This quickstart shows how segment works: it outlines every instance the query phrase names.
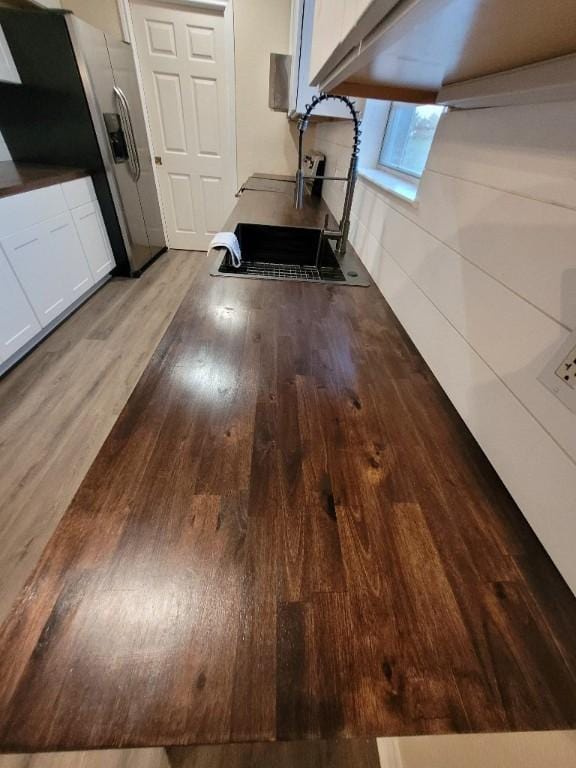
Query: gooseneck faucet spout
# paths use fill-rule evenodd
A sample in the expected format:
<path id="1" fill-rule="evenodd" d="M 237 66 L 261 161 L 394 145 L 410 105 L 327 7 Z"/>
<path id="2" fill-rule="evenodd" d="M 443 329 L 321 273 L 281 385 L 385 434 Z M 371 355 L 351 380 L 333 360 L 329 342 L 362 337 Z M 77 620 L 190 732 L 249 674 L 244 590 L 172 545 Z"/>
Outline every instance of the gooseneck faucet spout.
<path id="1" fill-rule="evenodd" d="M 320 178 L 326 180 L 347 181 L 342 217 L 337 231 L 327 230 L 323 231 L 324 238 L 336 240 L 337 244 L 336 251 L 337 255 L 343 256 L 346 250 L 350 224 L 350 216 L 354 191 L 358 172 L 358 159 L 361 135 L 359 114 L 349 97 L 322 93 L 318 96 L 314 96 L 311 104 L 306 105 L 306 109 L 298 124 L 299 135 L 298 148 L 298 168 L 296 173 L 295 196 L 295 208 L 302 209 L 304 202 L 305 180 Z M 303 137 L 308 125 L 309 117 L 316 107 L 322 102 L 330 99 L 337 100 L 345 104 L 351 113 L 354 125 L 354 135 L 352 152 L 347 177 L 309 175 L 305 175 L 303 168 Z"/>

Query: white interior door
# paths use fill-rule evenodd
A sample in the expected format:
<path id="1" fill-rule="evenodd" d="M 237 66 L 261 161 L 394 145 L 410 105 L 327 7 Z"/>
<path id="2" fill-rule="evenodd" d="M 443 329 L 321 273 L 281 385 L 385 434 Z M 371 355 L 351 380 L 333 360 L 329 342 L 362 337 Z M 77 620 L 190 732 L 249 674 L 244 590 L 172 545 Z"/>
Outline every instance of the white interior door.
<path id="1" fill-rule="evenodd" d="M 234 81 L 230 82 L 227 51 L 233 51 L 233 40 L 226 40 L 232 31 L 223 11 L 148 2 L 139 0 L 131 5 L 135 37 L 150 123 L 154 155 L 162 160 L 157 169 L 168 232 L 169 247 L 205 251 L 214 233 L 221 229 L 233 206 L 235 189 L 235 150 L 233 113 L 230 107 L 233 97 Z"/>

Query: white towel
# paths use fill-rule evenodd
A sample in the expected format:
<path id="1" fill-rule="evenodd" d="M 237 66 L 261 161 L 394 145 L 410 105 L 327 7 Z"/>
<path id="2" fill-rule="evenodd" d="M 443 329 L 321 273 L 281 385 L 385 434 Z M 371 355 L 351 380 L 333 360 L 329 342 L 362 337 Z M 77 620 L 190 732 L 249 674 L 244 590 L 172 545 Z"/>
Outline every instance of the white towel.
<path id="1" fill-rule="evenodd" d="M 230 253 L 232 264 L 235 268 L 239 268 L 242 262 L 240 245 L 235 234 L 231 232 L 218 232 L 213 238 L 209 247 L 208 254 L 214 248 L 226 248 Z"/>

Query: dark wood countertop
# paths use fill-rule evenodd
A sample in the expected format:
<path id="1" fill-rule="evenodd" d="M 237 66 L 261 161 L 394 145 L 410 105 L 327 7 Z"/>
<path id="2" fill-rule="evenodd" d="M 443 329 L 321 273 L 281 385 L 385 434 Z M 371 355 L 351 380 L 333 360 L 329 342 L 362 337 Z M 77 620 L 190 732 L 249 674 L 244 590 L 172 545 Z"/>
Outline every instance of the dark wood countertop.
<path id="1" fill-rule="evenodd" d="M 15 163 L 11 161 L 2 161 L 0 165 L 0 198 L 9 196 L 61 183 L 90 175 L 87 170 L 78 168 L 20 163 Z"/>
<path id="2" fill-rule="evenodd" d="M 388 735 L 576 728 L 576 601 L 375 286 L 365 288 L 210 277 L 207 267 L 186 297 L 0 632 L 0 750 L 37 751 Z M 230 221 L 318 224 L 326 210 L 318 204 L 298 214 L 278 193 L 246 192 Z"/>
<path id="3" fill-rule="evenodd" d="M 243 191 L 226 223 L 224 229 L 233 230 L 238 222 L 250 223 L 271 224 L 286 226 L 313 227 L 323 227 L 325 216 L 329 212 L 324 202 L 320 199 L 306 195 L 305 207 L 301 210 L 295 210 L 293 202 L 294 188 L 289 179 L 276 176 L 265 177 L 261 175 L 255 174 L 248 179 L 242 187 Z M 337 226 L 335 220 L 330 216 L 331 225 Z M 269 187 L 260 183 L 270 181 Z"/>

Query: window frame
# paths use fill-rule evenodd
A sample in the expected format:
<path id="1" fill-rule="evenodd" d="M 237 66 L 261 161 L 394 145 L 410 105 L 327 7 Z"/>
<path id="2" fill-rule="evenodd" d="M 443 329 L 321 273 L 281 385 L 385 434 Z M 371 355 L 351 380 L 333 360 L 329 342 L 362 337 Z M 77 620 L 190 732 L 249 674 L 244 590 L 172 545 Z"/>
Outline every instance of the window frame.
<path id="1" fill-rule="evenodd" d="M 384 146 L 390 126 L 395 105 L 402 105 L 406 106 L 406 102 L 391 101 L 388 108 L 385 126 L 383 131 L 379 150 L 376 161 L 376 168 L 382 170 L 387 173 L 396 174 L 400 177 L 414 181 L 420 182 L 426 169 L 426 165 L 421 174 L 414 173 L 391 163 L 381 163 L 380 158 L 384 149 Z M 407 105 L 415 109 L 419 106 L 423 106 L 419 103 L 411 103 Z M 435 135 L 435 132 L 426 158 L 426 164 L 431 150 Z"/>

